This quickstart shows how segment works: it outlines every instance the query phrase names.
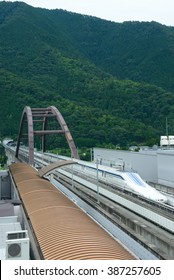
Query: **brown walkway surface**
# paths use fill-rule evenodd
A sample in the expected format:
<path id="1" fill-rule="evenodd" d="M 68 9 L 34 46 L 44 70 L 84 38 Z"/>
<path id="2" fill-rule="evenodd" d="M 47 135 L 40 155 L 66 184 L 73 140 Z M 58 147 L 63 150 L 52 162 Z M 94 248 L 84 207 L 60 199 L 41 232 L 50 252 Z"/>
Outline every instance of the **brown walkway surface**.
<path id="1" fill-rule="evenodd" d="M 93 259 L 97 260 L 104 259 L 102 260 L 118 259 L 122 260 L 135 259 L 135 257 L 130 253 L 93 220 L 70 200 L 53 186 L 51 183 L 39 177 L 38 172 L 30 166 L 22 163 L 14 163 L 9 167 L 14 179 L 18 192 L 26 210 L 44 258 L 50 260 L 63 260 L 67 259 L 76 260 L 89 260 Z"/>

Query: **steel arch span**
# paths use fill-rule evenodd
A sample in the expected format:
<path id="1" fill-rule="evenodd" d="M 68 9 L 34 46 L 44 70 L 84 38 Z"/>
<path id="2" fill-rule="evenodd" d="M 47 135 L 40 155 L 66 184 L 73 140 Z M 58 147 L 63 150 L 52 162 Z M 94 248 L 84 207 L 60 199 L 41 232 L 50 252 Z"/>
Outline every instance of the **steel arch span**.
<path id="1" fill-rule="evenodd" d="M 50 106 L 46 108 L 31 108 L 28 106 L 26 106 L 23 111 L 21 118 L 18 136 L 17 142 L 16 153 L 15 155 L 18 160 L 19 153 L 19 149 L 21 141 L 24 136 L 27 136 L 28 140 L 29 156 L 29 164 L 34 165 L 34 135 L 38 135 L 42 136 L 42 147 L 44 153 L 46 149 L 46 135 L 51 134 L 64 134 L 70 149 L 73 158 L 79 159 L 79 156 L 74 142 L 70 132 L 66 123 L 63 117 L 60 112 L 56 107 L 52 106 Z M 48 130 L 47 127 L 48 122 L 48 118 L 52 118 L 56 120 L 60 126 L 62 130 Z M 36 122 L 41 123 L 43 129 L 39 130 L 34 130 L 34 123 Z M 25 134 L 23 130 L 24 130 L 24 124 L 27 120 L 27 133 Z"/>

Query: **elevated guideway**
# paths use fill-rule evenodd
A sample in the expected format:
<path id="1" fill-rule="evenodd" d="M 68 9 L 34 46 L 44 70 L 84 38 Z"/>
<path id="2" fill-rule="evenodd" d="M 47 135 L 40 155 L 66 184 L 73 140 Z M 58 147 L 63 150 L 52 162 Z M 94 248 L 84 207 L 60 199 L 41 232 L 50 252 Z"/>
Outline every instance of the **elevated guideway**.
<path id="1" fill-rule="evenodd" d="M 96 174 L 89 175 L 89 173 L 85 174 L 84 168 L 81 168 L 81 173 L 77 167 L 79 165 L 74 165 L 69 167 L 59 168 L 53 172 L 50 178 L 52 183 L 70 196 L 70 198 L 78 203 L 85 203 L 93 209 L 91 212 L 96 211 L 103 217 L 105 216 L 110 223 L 120 229 L 122 233 L 118 233 L 117 237 L 120 241 L 121 236 L 124 236 L 123 232 L 128 236 L 125 240 L 131 239 L 137 242 L 136 248 L 138 248 L 140 244 L 145 250 L 158 258 L 167 259 L 174 259 L 174 247 L 173 236 L 174 228 L 173 211 L 172 207 L 161 205 L 157 203 L 136 198 L 134 195 L 129 194 L 125 191 L 113 190 L 112 184 L 97 181 Z M 37 152 L 35 154 L 35 166 L 46 166 L 57 161 L 61 161 L 63 159 L 55 159 L 55 155 L 50 155 Z M 23 155 L 21 152 L 21 158 L 27 158 L 27 150 L 23 149 Z M 101 192 L 98 195 L 97 191 L 97 186 Z M 127 242 L 131 244 L 131 241 L 125 241 L 127 247 Z M 84 211 L 90 212 L 90 210 L 88 209 Z M 140 252 L 143 252 L 141 248 Z M 143 254 L 143 259 L 145 255 Z"/>
<path id="2" fill-rule="evenodd" d="M 145 198 L 140 195 L 127 189 L 125 184 L 120 188 L 110 175 L 105 178 L 106 174 L 110 174 L 106 167 L 102 167 L 102 171 L 98 173 L 98 164 L 89 163 L 80 161 L 73 141 L 67 126 L 58 110 L 52 106 L 44 109 L 26 107 L 23 112 L 20 126 L 18 139 L 16 147 L 7 143 L 3 143 L 10 163 L 17 162 L 26 163 L 33 167 L 39 180 L 43 180 L 39 188 L 45 184 L 45 179 L 39 177 L 44 177 L 51 182 L 50 188 L 57 189 L 62 192 L 67 196 L 84 211 L 94 219 L 107 231 L 132 253 L 132 255 L 140 259 L 174 259 L 174 242 L 173 238 L 174 230 L 174 210 L 171 206 Z M 31 203 L 29 203 L 23 199 L 20 180 L 27 181 L 28 187 L 34 188 L 34 192 L 36 186 L 33 180 L 35 175 L 30 174 L 28 178 L 25 177 L 26 171 L 19 168 L 18 170 L 19 174 L 14 176 L 14 170 L 10 168 L 10 175 L 13 182 L 14 193 L 18 198 L 22 200 L 23 214 L 27 224 L 28 216 L 28 209 L 26 213 L 27 203 L 29 207 L 29 212 L 34 213 L 35 206 Z M 64 134 L 70 148 L 72 156 L 71 158 L 63 158 L 60 156 L 45 153 L 46 147 L 45 135 L 55 133 Z M 45 258 L 43 250 L 38 243 L 37 231 L 29 221 L 28 227 L 36 245 L 37 257 Z M 48 118 L 57 118 L 62 130 L 51 131 L 47 128 Z M 34 135 L 42 135 L 42 152 L 35 151 L 34 146 Z M 28 137 L 28 147 L 21 146 L 22 137 Z M 43 127 L 39 130 L 34 128 L 34 122 L 41 122 Z M 61 167 L 62 158 L 67 163 L 76 163 L 70 166 Z M 23 128 L 26 120 L 28 127 L 28 133 L 24 133 Z M 45 196 L 45 204 L 51 203 Z M 87 170 L 90 165 L 92 171 Z M 37 247 L 42 249 L 38 252 Z M 52 254 L 50 250 L 49 257 Z M 40 200 L 40 193 L 38 198 Z"/>

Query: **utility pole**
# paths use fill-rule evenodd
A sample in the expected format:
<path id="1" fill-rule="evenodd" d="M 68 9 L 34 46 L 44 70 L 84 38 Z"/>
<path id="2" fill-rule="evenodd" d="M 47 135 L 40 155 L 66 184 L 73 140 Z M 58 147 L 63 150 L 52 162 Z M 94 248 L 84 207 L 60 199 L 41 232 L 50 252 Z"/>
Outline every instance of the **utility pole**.
<path id="1" fill-rule="evenodd" d="M 167 147 L 168 146 L 169 149 L 170 147 L 169 134 L 168 129 L 169 125 L 168 124 L 168 120 L 166 116 L 166 134 L 168 143 Z"/>
<path id="2" fill-rule="evenodd" d="M 97 157 L 96 163 L 97 177 L 97 202 L 99 205 L 99 182 L 98 169 L 98 159 Z"/>
<path id="3" fill-rule="evenodd" d="M 168 132 L 168 120 L 166 116 L 166 135 L 168 140 L 168 135 L 169 137 Z"/>

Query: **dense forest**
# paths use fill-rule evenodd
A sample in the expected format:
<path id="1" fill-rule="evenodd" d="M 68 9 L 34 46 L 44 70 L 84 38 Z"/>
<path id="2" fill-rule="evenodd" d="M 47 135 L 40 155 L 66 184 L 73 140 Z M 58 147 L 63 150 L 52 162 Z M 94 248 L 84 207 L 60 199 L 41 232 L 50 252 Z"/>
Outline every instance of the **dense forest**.
<path id="1" fill-rule="evenodd" d="M 148 145 L 159 144 L 160 135 L 165 134 L 165 122 L 167 116 L 169 124 L 169 134 L 174 134 L 174 28 L 165 26 L 155 22 L 132 22 L 116 23 L 88 16 L 71 13 L 63 10 L 50 10 L 35 8 L 20 2 L 8 2 L 2 1 L 0 5 L 0 128 L 0 138 L 7 137 L 17 138 L 18 130 L 21 114 L 25 106 L 38 107 L 56 106 L 62 114 L 73 136 L 75 142 L 78 147 L 110 146 L 114 147 L 118 146 L 125 147 L 132 145 Z M 63 145 L 63 140 L 54 140 L 54 145 Z"/>

